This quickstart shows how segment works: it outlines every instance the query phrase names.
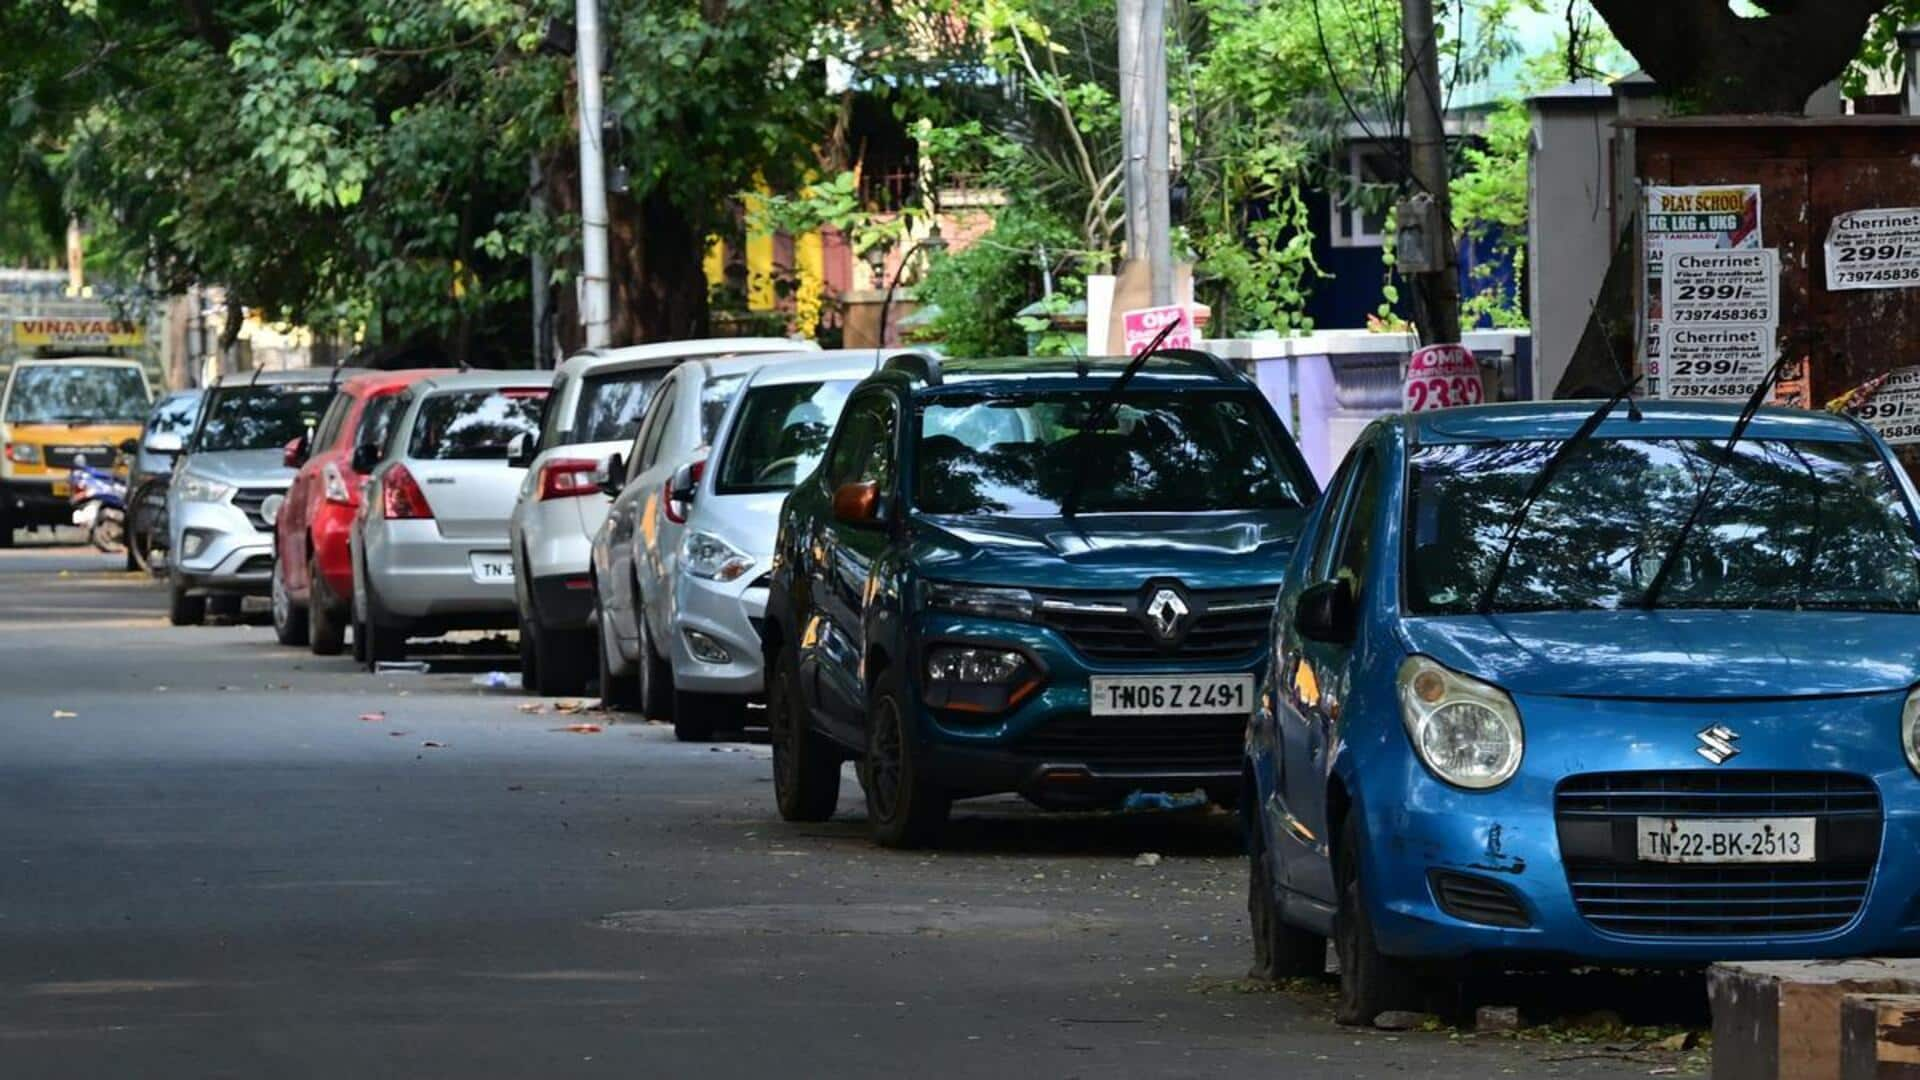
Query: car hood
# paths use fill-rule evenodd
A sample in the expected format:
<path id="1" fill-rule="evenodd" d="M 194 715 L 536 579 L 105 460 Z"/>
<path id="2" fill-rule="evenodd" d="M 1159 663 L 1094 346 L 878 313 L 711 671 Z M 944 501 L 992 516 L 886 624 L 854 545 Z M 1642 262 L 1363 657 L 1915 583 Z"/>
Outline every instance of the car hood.
<path id="1" fill-rule="evenodd" d="M 1226 588 L 1273 584 L 1281 578 L 1304 521 L 1304 510 L 1202 514 L 1085 515 L 1070 522 L 1057 518 L 920 516 L 915 519 L 915 561 L 927 578 L 999 585 L 1089 589 L 1133 589 L 1153 577 L 1175 577 L 1197 588 Z"/>
<path id="2" fill-rule="evenodd" d="M 1575 611 L 1413 618 L 1400 624 L 1408 648 L 1520 695 L 1655 699 L 1786 698 L 1883 692 L 1904 689 L 1920 680 L 1920 615 L 1825 611 Z"/>
<path id="3" fill-rule="evenodd" d="M 689 530 L 699 530 L 714 534 L 753 558 L 764 567 L 774 550 L 780 512 L 789 492 L 783 491 L 720 495 L 709 491 L 702 493 L 696 501 L 688 523 Z"/>
<path id="4" fill-rule="evenodd" d="M 284 451 L 280 448 L 267 449 L 194 453 L 187 458 L 184 466 L 187 470 L 219 480 L 244 486 L 257 486 L 275 483 L 290 484 L 296 472 L 284 464 Z"/>

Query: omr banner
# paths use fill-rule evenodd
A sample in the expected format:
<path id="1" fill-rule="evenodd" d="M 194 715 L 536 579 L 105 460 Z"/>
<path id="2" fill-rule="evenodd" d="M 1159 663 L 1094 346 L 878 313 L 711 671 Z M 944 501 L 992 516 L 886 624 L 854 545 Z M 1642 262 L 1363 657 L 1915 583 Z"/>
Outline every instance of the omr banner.
<path id="1" fill-rule="evenodd" d="M 35 317 L 15 320 L 13 327 L 13 344 L 21 348 L 50 347 L 72 348 L 81 347 L 135 347 L 145 345 L 147 338 L 145 328 L 136 322 L 103 318 L 69 318 Z"/>

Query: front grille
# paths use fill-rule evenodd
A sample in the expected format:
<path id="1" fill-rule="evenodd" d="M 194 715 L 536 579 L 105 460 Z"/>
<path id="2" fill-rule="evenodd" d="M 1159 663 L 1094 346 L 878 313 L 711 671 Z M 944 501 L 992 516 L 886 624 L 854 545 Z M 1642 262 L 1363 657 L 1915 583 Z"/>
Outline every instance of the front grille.
<path id="1" fill-rule="evenodd" d="M 1434 871 L 1429 877 L 1436 900 L 1443 912 L 1463 921 L 1508 928 L 1527 928 L 1532 921 L 1523 903 L 1508 885 L 1479 876 L 1447 871 Z"/>
<path id="2" fill-rule="evenodd" d="M 236 492 L 232 500 L 233 504 L 244 512 L 257 531 L 272 531 L 272 526 L 265 518 L 262 512 L 262 506 L 270 496 L 284 493 L 279 488 L 243 488 Z"/>
<path id="3" fill-rule="evenodd" d="M 45 455 L 47 466 L 51 468 L 71 469 L 80 458 L 84 457 L 89 466 L 109 470 L 114 464 L 114 452 L 112 448 L 102 445 L 95 446 L 51 446 L 46 448 Z"/>
<path id="4" fill-rule="evenodd" d="M 1107 717 L 1069 716 L 1044 724 L 1019 742 L 1018 750 L 1047 764 L 1084 765 L 1097 771 L 1156 770 L 1238 771 L 1244 748 L 1245 716 L 1233 715 L 1188 717 L 1120 716 Z"/>
<path id="5" fill-rule="evenodd" d="M 1277 589 L 1266 587 L 1256 589 L 1193 591 L 1182 594 L 1190 609 L 1182 634 L 1169 643 L 1154 634 L 1144 610 L 1154 589 L 1126 593 L 1034 592 L 1040 621 L 1061 633 L 1079 654 L 1100 661 L 1197 660 L 1239 660 L 1265 647 Z"/>
<path id="6" fill-rule="evenodd" d="M 1563 863 L 1575 905 L 1589 924 L 1606 933 L 1645 937 L 1806 936 L 1836 931 L 1854 920 L 1864 901 L 1879 854 L 1881 811 L 1877 790 L 1867 777 L 1838 773 L 1703 769 L 1669 772 L 1587 774 L 1566 778 L 1556 792 L 1556 818 Z M 1813 817 L 1817 862 L 1778 864 L 1668 864 L 1639 861 L 1635 846 L 1639 817 Z"/>
<path id="7" fill-rule="evenodd" d="M 237 573 L 244 575 L 270 573 L 273 568 L 273 558 L 269 555 L 255 555 L 250 557 L 239 566 Z"/>

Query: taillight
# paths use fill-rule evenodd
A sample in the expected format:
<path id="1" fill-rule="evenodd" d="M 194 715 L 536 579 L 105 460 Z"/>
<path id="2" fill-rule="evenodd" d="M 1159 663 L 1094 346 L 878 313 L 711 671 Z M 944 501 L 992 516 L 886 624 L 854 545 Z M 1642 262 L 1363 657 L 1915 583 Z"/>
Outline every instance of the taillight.
<path id="1" fill-rule="evenodd" d="M 700 459 L 677 471 L 665 484 L 662 497 L 664 512 L 671 523 L 684 524 L 687 519 L 687 505 L 700 482 L 706 463 L 705 459 Z"/>
<path id="2" fill-rule="evenodd" d="M 597 480 L 598 463 L 582 459 L 551 459 L 541 466 L 538 487 L 538 499 L 543 500 L 586 496 L 599 492 Z"/>
<path id="3" fill-rule="evenodd" d="M 403 465 L 393 464 L 383 476 L 382 486 L 384 516 L 388 519 L 431 519 L 434 515 L 417 481 Z"/>
<path id="4" fill-rule="evenodd" d="M 352 491 L 336 463 L 328 462 L 323 466 L 322 473 L 323 491 L 325 500 L 330 503 L 347 506 L 355 505 Z"/>

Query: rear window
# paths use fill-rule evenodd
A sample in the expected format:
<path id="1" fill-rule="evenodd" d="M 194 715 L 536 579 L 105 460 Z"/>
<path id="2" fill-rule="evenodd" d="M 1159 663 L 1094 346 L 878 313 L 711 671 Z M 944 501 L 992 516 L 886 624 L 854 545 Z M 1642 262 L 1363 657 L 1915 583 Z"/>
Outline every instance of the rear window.
<path id="1" fill-rule="evenodd" d="M 165 433 L 181 436 L 183 440 L 190 432 L 200 406 L 199 394 L 175 394 L 163 399 L 148 419 L 146 430 L 148 437 Z"/>
<path id="2" fill-rule="evenodd" d="M 14 371 L 4 419 L 16 423 L 118 422 L 139 423 L 145 419 L 149 406 L 148 388 L 138 368 L 90 364 L 21 366 Z"/>
<path id="3" fill-rule="evenodd" d="M 532 438 L 538 432 L 548 392 L 546 388 L 527 388 L 449 392 L 432 395 L 423 402 L 415 419 L 409 443 L 408 456 L 418 460 L 475 460 L 506 459 L 511 442 L 521 434 Z"/>
<path id="4" fill-rule="evenodd" d="M 669 369 L 657 368 L 648 370 L 612 372 L 583 376 L 572 432 L 566 440 L 575 443 L 629 441 L 634 437 L 653 391 L 665 377 Z"/>
<path id="5" fill-rule="evenodd" d="M 192 447 L 194 452 L 219 452 L 278 448 L 314 429 L 337 393 L 333 385 L 241 384 L 212 391 L 213 397 Z"/>
<path id="6" fill-rule="evenodd" d="M 818 465 L 846 400 L 858 380 L 840 380 L 758 386 L 747 391 L 721 457 L 715 490 L 722 495 L 789 490 Z"/>

